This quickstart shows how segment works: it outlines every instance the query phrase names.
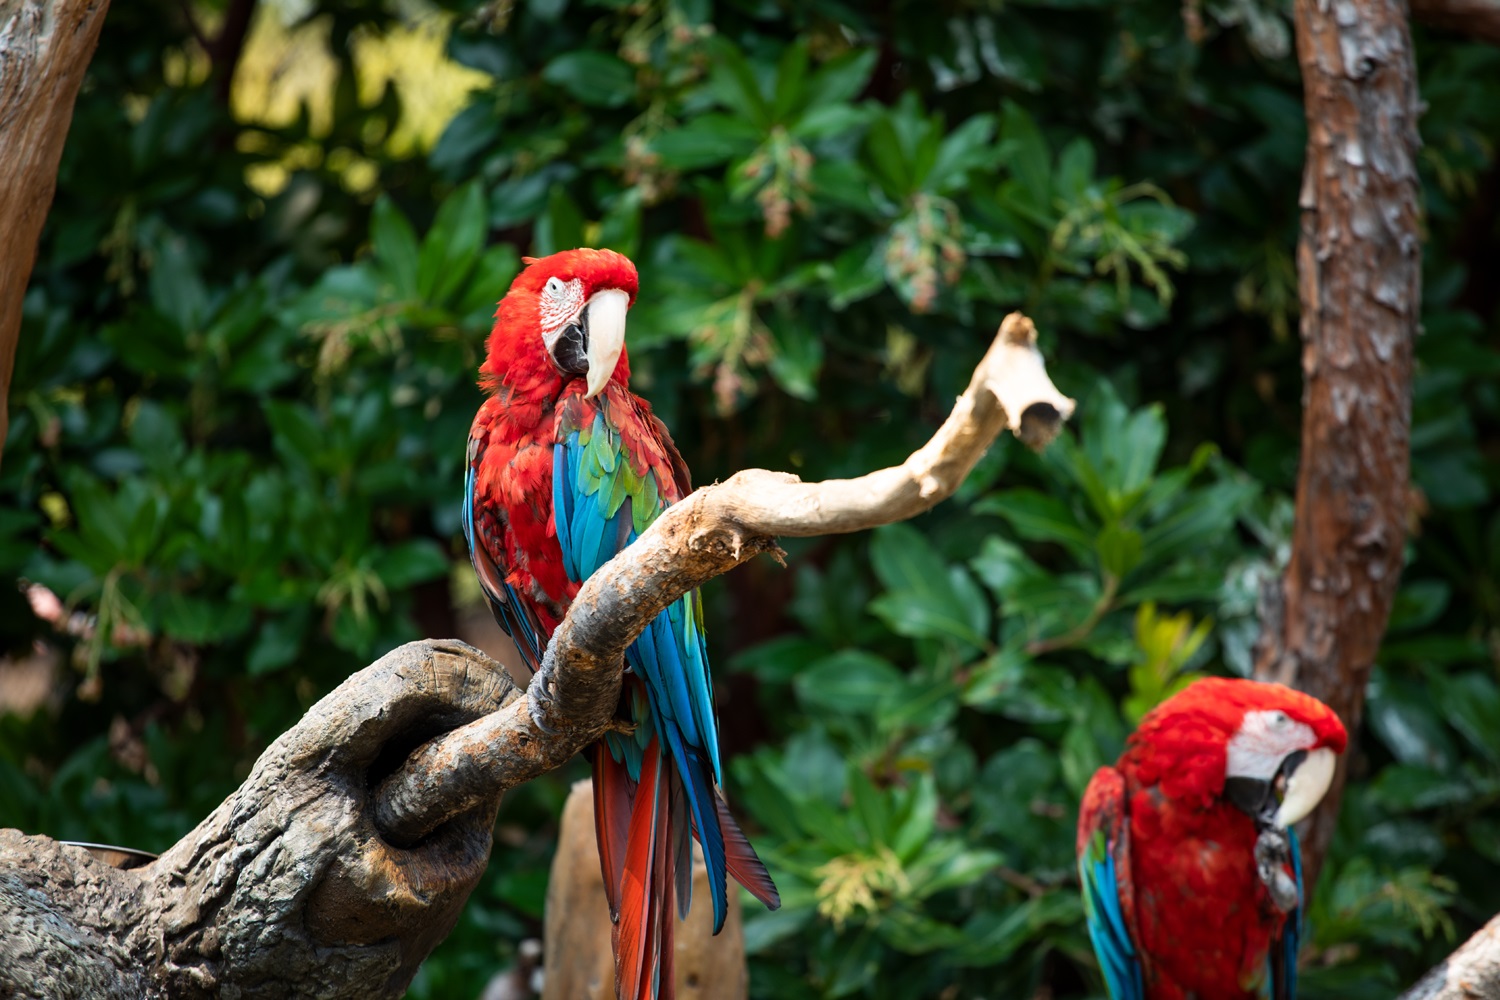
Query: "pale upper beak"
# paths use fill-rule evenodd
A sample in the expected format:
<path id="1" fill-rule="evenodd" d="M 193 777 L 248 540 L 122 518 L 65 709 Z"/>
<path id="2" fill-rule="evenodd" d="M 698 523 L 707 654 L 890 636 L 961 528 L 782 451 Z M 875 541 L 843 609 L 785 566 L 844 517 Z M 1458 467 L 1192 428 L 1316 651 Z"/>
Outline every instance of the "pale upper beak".
<path id="1" fill-rule="evenodd" d="M 587 391 L 584 398 L 592 398 L 600 393 L 608 383 L 613 373 L 624 345 L 625 331 L 629 297 L 625 291 L 617 289 L 602 289 L 593 295 L 585 307 L 587 335 Z"/>
<path id="2" fill-rule="evenodd" d="M 1336 756 L 1332 749 L 1325 747 L 1310 751 L 1309 755 L 1288 777 L 1284 796 L 1275 816 L 1275 825 L 1284 828 L 1291 826 L 1310 814 L 1323 798 L 1331 784 L 1336 765 Z"/>

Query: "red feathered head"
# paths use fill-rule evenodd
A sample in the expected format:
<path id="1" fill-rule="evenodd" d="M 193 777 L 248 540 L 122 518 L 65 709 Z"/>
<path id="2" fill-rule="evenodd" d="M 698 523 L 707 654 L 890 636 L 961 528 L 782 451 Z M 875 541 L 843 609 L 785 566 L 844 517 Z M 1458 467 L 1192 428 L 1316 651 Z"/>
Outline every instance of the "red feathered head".
<path id="1" fill-rule="evenodd" d="M 1168 798 L 1195 801 L 1207 809 L 1216 799 L 1226 798 L 1253 814 L 1283 827 L 1297 821 L 1318 803 L 1331 781 L 1336 755 L 1344 751 L 1348 737 L 1344 726 L 1332 709 L 1313 697 L 1281 685 L 1240 679 L 1206 678 L 1197 681 L 1147 714 L 1131 738 L 1119 766 L 1144 786 L 1157 786 Z"/>
<path id="2" fill-rule="evenodd" d="M 628 358 L 624 348 L 625 314 L 637 295 L 638 275 L 630 259 L 612 250 L 574 249 L 539 259 L 529 258 L 498 307 L 494 326 L 487 342 L 487 356 L 480 369 L 480 385 L 489 388 L 502 383 L 518 392 L 556 392 L 568 379 L 585 378 L 589 398 L 601 391 L 611 378 L 626 382 L 629 376 Z"/>

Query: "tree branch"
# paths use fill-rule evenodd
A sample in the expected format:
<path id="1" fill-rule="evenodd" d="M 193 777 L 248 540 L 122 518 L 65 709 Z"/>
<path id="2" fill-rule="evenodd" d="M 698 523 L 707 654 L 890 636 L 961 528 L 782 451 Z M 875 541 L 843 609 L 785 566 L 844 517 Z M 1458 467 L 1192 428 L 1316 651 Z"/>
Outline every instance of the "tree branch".
<path id="1" fill-rule="evenodd" d="M 1397 1000 L 1464 1000 L 1500 996 L 1500 916 L 1497 916 L 1443 962 L 1428 973 L 1412 987 Z"/>
<path id="2" fill-rule="evenodd" d="M 35 260 L 39 235 L 54 194 L 59 163 L 77 95 L 102 27 L 109 0 L 19 0 L 0 5 L 0 179 L 0 232 L 6 234 L 0 244 L 0 452 L 8 431 L 8 393 L 20 331 L 23 299 Z"/>
<path id="3" fill-rule="evenodd" d="M 557 766 L 602 735 L 615 710 L 623 652 L 657 614 L 683 594 L 762 552 L 775 551 L 775 539 L 853 532 L 913 517 L 952 495 L 998 434 L 1008 427 L 1034 448 L 1048 444 L 1075 406 L 1052 385 L 1035 345 L 1036 327 L 1019 312 L 1008 316 L 949 416 L 930 441 L 901 464 L 851 480 L 804 483 L 790 474 L 753 470 L 741 471 L 722 484 L 704 487 L 663 513 L 648 531 L 585 582 L 547 648 L 540 670 L 529 686 L 527 710 L 517 705 L 430 743 L 383 783 L 377 795 L 377 823 L 395 843 L 414 843 L 485 789 L 524 774 L 522 781 Z"/>
<path id="4" fill-rule="evenodd" d="M 1366 683 L 1386 625 L 1401 569 L 1407 509 L 1412 355 L 1420 311 L 1420 203 L 1416 169 L 1418 105 L 1410 33 L 1402 0 L 1359 0 L 1337 10 L 1316 0 L 1295 0 L 1298 55 L 1303 74 L 1308 135 L 1298 259 L 1305 385 L 1301 449 L 1292 553 L 1283 578 L 1264 594 L 1255 676 L 1293 685 L 1327 702 L 1354 733 L 1362 716 Z M 1334 829 L 1349 755 L 1344 755 L 1330 789 L 1302 840 L 1308 885 L 1314 884 Z"/>

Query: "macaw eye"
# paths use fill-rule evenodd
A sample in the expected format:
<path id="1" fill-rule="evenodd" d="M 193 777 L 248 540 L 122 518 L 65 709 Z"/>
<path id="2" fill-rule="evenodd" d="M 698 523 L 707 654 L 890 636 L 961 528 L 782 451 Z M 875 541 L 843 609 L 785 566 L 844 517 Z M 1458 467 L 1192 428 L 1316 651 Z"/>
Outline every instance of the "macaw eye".
<path id="1" fill-rule="evenodd" d="M 553 296 L 559 296 L 563 290 L 563 282 L 555 276 L 548 279 L 545 286 L 547 293 Z"/>
<path id="2" fill-rule="evenodd" d="M 1272 713 L 1271 718 L 1272 724 L 1278 727 L 1284 726 L 1290 721 L 1288 716 L 1284 712 L 1277 710 Z"/>

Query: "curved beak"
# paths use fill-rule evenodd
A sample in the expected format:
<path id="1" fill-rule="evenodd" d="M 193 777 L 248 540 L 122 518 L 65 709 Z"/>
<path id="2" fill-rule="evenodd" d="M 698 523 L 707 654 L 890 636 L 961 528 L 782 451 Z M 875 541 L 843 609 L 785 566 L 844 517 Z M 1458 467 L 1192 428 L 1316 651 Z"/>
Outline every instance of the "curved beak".
<path id="1" fill-rule="evenodd" d="M 600 393 L 608 383 L 613 373 L 624 345 L 626 318 L 630 298 L 625 291 L 617 289 L 603 289 L 593 294 L 582 313 L 587 337 L 587 391 L 584 398 L 592 398 Z"/>
<path id="2" fill-rule="evenodd" d="M 1312 750 L 1305 760 L 1288 776 L 1284 796 L 1273 820 L 1278 827 L 1286 828 L 1306 817 L 1318 805 L 1330 786 L 1336 766 L 1336 755 L 1329 747 Z"/>

